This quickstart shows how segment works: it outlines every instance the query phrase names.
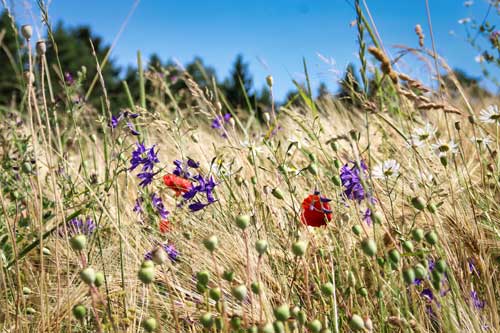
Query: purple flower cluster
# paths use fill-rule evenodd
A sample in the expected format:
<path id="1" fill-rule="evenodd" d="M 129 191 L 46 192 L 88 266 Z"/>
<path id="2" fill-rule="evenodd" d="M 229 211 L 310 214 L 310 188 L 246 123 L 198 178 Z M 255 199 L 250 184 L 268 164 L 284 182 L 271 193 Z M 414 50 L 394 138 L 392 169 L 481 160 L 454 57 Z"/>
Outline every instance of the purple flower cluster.
<path id="1" fill-rule="evenodd" d="M 186 162 L 180 161 L 181 160 L 176 160 L 173 162 L 175 166 L 174 170 L 172 172 L 174 175 L 188 179 L 191 178 L 191 174 L 189 170 L 189 168 L 198 169 L 200 164 L 191 159 L 188 158 Z"/>
<path id="2" fill-rule="evenodd" d="M 162 201 L 161 197 L 159 197 L 156 193 L 152 193 L 151 195 L 151 199 L 152 205 L 156 210 L 159 215 L 160 215 L 162 219 L 167 219 L 168 215 L 169 215 L 169 211 L 167 211 Z"/>
<path id="3" fill-rule="evenodd" d="M 175 249 L 174 245 L 168 244 L 161 244 L 160 246 L 162 247 L 167 254 L 170 260 L 173 262 L 177 261 L 179 256 L 179 252 Z M 155 250 L 151 250 L 144 255 L 144 259 L 147 260 L 152 260 L 153 252 Z"/>
<path id="4" fill-rule="evenodd" d="M 139 214 L 143 212 L 142 206 L 142 202 L 144 201 L 142 197 L 140 197 L 136 199 L 133 209 L 133 213 L 134 212 Z"/>
<path id="5" fill-rule="evenodd" d="M 212 176 L 204 177 L 200 174 L 191 178 L 196 181 L 197 185 L 193 185 L 187 192 L 183 194 L 183 199 L 186 201 L 195 201 L 188 205 L 189 209 L 193 212 L 201 210 L 208 206 L 216 201 L 213 195 L 213 191 L 217 184 L 214 180 Z M 206 202 L 200 202 L 200 196 L 205 196 Z"/>
<path id="6" fill-rule="evenodd" d="M 224 128 L 224 124 L 229 123 L 232 117 L 230 113 L 227 113 L 222 116 L 218 115 L 215 119 L 213 119 L 211 126 L 214 129 L 219 130 L 219 133 L 220 131 L 222 137 L 226 138 L 228 136 L 227 135 Z"/>
<path id="7" fill-rule="evenodd" d="M 71 73 L 67 72 L 65 72 L 64 75 L 64 79 L 67 85 L 71 85 L 70 86 L 74 84 L 74 79 Z"/>
<path id="8" fill-rule="evenodd" d="M 483 300 L 480 300 L 480 299 L 476 291 L 474 290 L 472 290 L 470 294 L 474 307 L 479 310 L 484 308 L 486 304 L 487 303 Z"/>
<path id="9" fill-rule="evenodd" d="M 368 176 L 366 171 L 368 169 L 364 161 L 361 161 L 361 166 L 359 167 L 355 162 L 351 162 L 345 165 L 341 168 L 340 175 L 341 182 L 344 187 L 344 194 L 348 199 L 353 200 L 360 202 L 366 198 L 366 193 L 361 182 L 360 173 L 362 172 L 366 179 Z M 349 165 L 352 164 L 352 166 Z"/>
<path id="10" fill-rule="evenodd" d="M 142 187 L 149 185 L 153 180 L 154 175 L 153 170 L 155 164 L 160 162 L 157 156 L 157 151 L 155 151 L 156 144 L 150 147 L 151 148 L 146 148 L 144 143 L 136 142 L 136 150 L 132 151 L 132 156 L 130 160 L 131 165 L 129 170 L 134 170 L 138 167 L 142 165 L 141 172 L 136 175 L 142 181 L 138 184 Z"/>
<path id="11" fill-rule="evenodd" d="M 94 221 L 89 217 L 84 220 L 78 217 L 72 219 L 66 223 L 66 227 L 63 226 L 59 227 L 58 232 L 62 238 L 67 233 L 68 237 L 72 237 L 76 235 L 82 234 L 88 236 L 92 234 L 96 228 Z"/>
<path id="12" fill-rule="evenodd" d="M 109 123 L 109 127 L 113 129 L 115 129 L 123 119 L 127 119 L 127 122 L 126 124 L 131 134 L 137 136 L 141 134 L 135 129 L 135 128 L 132 122 L 128 120 L 129 119 L 133 119 L 137 118 L 140 114 L 132 113 L 126 111 L 125 112 L 121 112 L 118 116 L 112 115 Z"/>

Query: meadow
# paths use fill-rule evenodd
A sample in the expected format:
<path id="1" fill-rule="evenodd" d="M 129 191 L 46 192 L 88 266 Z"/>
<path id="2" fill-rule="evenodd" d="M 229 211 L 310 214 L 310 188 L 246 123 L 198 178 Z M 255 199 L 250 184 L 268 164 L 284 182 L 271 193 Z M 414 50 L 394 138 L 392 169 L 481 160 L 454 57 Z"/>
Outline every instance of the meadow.
<path id="1" fill-rule="evenodd" d="M 345 101 L 331 96 L 314 98 L 307 80 L 291 102 L 271 105 L 258 117 L 255 112 L 232 107 L 216 86 L 201 86 L 185 71 L 176 77 L 186 85 L 181 94 L 172 91 L 169 69 L 147 67 L 138 53 L 138 91 L 130 93 L 127 84 L 128 107 L 117 109 L 110 101 L 102 75 L 103 59 L 95 58 L 96 77 L 89 76 L 84 67 L 69 80 L 63 68 L 47 67 L 47 44 L 57 45 L 57 40 L 33 41 L 33 28 L 19 22 L 20 49 L 28 55 L 19 101 L 0 106 L 0 326 L 3 332 L 324 332 L 500 332 L 499 276 L 500 260 L 500 174 L 499 137 L 500 113 L 497 95 L 478 96 L 462 84 L 443 59 L 435 53 L 431 40 L 416 28 L 415 47 L 405 47 L 403 54 L 427 61 L 438 85 L 433 88 L 399 70 L 398 60 L 391 59 L 361 7 L 356 1 L 362 88 Z M 87 103 L 82 84 L 94 80 L 98 104 Z M 272 97 L 274 77 L 267 77 L 267 88 Z"/>

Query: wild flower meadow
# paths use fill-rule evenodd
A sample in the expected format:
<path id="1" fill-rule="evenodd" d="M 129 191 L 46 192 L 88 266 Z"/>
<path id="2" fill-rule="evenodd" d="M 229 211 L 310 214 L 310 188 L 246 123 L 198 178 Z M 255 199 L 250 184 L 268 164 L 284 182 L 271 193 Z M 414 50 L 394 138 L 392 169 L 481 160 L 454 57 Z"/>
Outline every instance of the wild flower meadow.
<path id="1" fill-rule="evenodd" d="M 229 106 L 217 90 L 199 86 L 189 74 L 179 70 L 174 84 L 161 69 L 139 67 L 141 100 L 130 96 L 129 107 L 117 110 L 110 102 L 102 75 L 103 60 L 96 58 L 96 85 L 100 87 L 100 109 L 87 103 L 82 85 L 87 78 L 86 69 L 65 75 L 64 68 L 46 68 L 46 44 L 40 40 L 32 50 L 33 28 L 24 25 L 19 31 L 27 58 L 21 103 L 1 106 L 0 144 L 0 326 L 4 332 L 323 332 L 500 332 L 500 210 L 499 100 L 494 96 L 472 102 L 442 58 L 433 52 L 419 25 L 415 39 L 420 45 L 407 51 L 435 62 L 438 72 L 450 79 L 434 90 L 399 70 L 396 60 L 389 58 L 356 1 L 363 88 L 346 103 L 333 98 L 313 99 L 307 88 L 299 90 L 295 103 L 271 104 L 261 119 Z M 182 102 L 171 94 L 170 85 L 185 82 Z M 144 95 L 145 84 L 161 80 L 153 95 Z M 61 85 L 63 93 L 57 102 L 51 95 L 51 85 Z M 274 77 L 268 77 L 268 88 L 272 95 Z M 459 94 L 453 99 L 448 92 L 452 90 Z"/>

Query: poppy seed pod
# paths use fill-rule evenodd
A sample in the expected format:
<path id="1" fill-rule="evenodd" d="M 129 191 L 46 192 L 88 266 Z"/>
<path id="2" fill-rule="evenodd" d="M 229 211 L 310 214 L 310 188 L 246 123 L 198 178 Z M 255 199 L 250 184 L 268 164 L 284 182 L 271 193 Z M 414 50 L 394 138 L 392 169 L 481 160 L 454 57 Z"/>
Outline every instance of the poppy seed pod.
<path id="1" fill-rule="evenodd" d="M 268 244 L 266 240 L 257 240 L 255 244 L 255 248 L 259 255 L 261 256 L 267 252 Z"/>
<path id="2" fill-rule="evenodd" d="M 409 284 L 413 283 L 415 281 L 416 275 L 415 270 L 412 268 L 408 268 L 403 271 L 403 278 L 406 283 Z"/>
<path id="3" fill-rule="evenodd" d="M 424 209 L 426 205 L 425 202 L 425 201 L 422 197 L 418 196 L 417 197 L 413 197 L 411 200 L 413 207 L 420 211 Z"/>
<path id="4" fill-rule="evenodd" d="M 220 288 L 216 287 L 215 288 L 211 288 L 209 291 L 209 294 L 210 298 L 216 302 L 218 302 L 220 300 L 222 293 Z"/>
<path id="5" fill-rule="evenodd" d="M 404 241 L 402 244 L 403 249 L 407 252 L 413 252 L 414 250 L 414 246 L 412 242 L 410 241 Z"/>
<path id="6" fill-rule="evenodd" d="M 142 325 L 144 329 L 148 332 L 154 332 L 157 328 L 157 323 L 156 319 L 151 317 L 143 321 Z"/>
<path id="7" fill-rule="evenodd" d="M 145 260 L 141 265 L 141 268 L 150 268 L 154 267 L 154 265 L 153 261 L 149 260 Z"/>
<path id="8" fill-rule="evenodd" d="M 273 188 L 271 192 L 274 197 L 280 200 L 283 200 L 284 198 L 284 196 L 282 192 L 279 188 Z"/>
<path id="9" fill-rule="evenodd" d="M 440 259 L 435 262 L 435 268 L 438 272 L 443 273 L 446 271 L 447 267 L 446 261 L 442 259 Z"/>
<path id="10" fill-rule="evenodd" d="M 32 26 L 30 25 L 23 25 L 21 28 L 21 32 L 23 36 L 26 40 L 29 40 L 31 38 L 33 31 Z"/>
<path id="11" fill-rule="evenodd" d="M 44 55 L 46 52 L 46 42 L 43 40 L 38 40 L 36 44 L 36 50 L 39 55 Z"/>
<path id="12" fill-rule="evenodd" d="M 357 236 L 359 236 L 362 232 L 363 229 L 362 228 L 360 225 L 354 225 L 352 228 L 353 233 Z"/>
<path id="13" fill-rule="evenodd" d="M 236 225 L 242 230 L 245 230 L 248 226 L 250 223 L 251 217 L 248 215 L 240 215 L 235 218 Z"/>
<path id="14" fill-rule="evenodd" d="M 84 268 L 80 273 L 80 277 L 84 283 L 85 283 L 88 285 L 92 285 L 95 281 L 96 277 L 94 269 L 90 267 L 86 267 L 88 268 Z"/>
<path id="15" fill-rule="evenodd" d="M 434 245 L 436 244 L 438 240 L 438 236 L 436 232 L 432 230 L 425 234 L 425 239 L 430 245 Z"/>
<path id="16" fill-rule="evenodd" d="M 242 322 L 241 317 L 237 316 L 233 316 L 232 318 L 231 316 L 230 323 L 231 327 L 236 330 L 240 328 Z"/>
<path id="17" fill-rule="evenodd" d="M 204 239 L 203 243 L 207 250 L 213 253 L 218 246 L 218 244 L 219 244 L 217 236 L 213 235 L 209 237 L 205 239 Z"/>
<path id="18" fill-rule="evenodd" d="M 421 279 L 425 278 L 427 274 L 426 268 L 421 264 L 416 264 L 414 267 L 415 274 L 416 278 Z"/>
<path id="19" fill-rule="evenodd" d="M 274 309 L 274 314 L 277 320 L 280 321 L 285 321 L 289 319 L 290 315 L 290 311 L 288 306 L 286 305 L 280 305 L 280 306 Z"/>
<path id="20" fill-rule="evenodd" d="M 225 270 L 222 275 L 222 278 L 227 281 L 230 282 L 232 282 L 234 279 L 234 272 L 229 270 Z"/>
<path id="21" fill-rule="evenodd" d="M 246 298 L 247 294 L 247 290 L 244 284 L 232 288 L 232 294 L 237 300 L 241 302 Z"/>
<path id="22" fill-rule="evenodd" d="M 201 271 L 196 274 L 196 277 L 199 283 L 206 286 L 208 283 L 210 279 L 210 274 L 208 271 L 204 270 L 205 271 Z"/>
<path id="23" fill-rule="evenodd" d="M 430 202 L 427 206 L 427 209 L 430 213 L 435 214 L 437 211 L 437 206 L 435 204 L 431 203 Z"/>
<path id="24" fill-rule="evenodd" d="M 155 269 L 154 267 L 143 267 L 139 269 L 138 276 L 139 280 L 145 284 L 149 284 L 154 281 Z"/>
<path id="25" fill-rule="evenodd" d="M 377 252 L 377 247 L 376 243 L 373 239 L 365 238 L 361 243 L 361 247 L 364 253 L 369 256 L 375 256 L 375 255 Z"/>
<path id="26" fill-rule="evenodd" d="M 306 251 L 307 247 L 307 243 L 303 241 L 296 241 L 292 246 L 292 252 L 295 256 L 299 257 L 304 255 Z"/>
<path id="27" fill-rule="evenodd" d="M 285 326 L 283 322 L 277 320 L 273 323 L 274 333 L 285 333 Z"/>
<path id="28" fill-rule="evenodd" d="M 208 329 L 208 328 L 212 327 L 212 326 L 214 322 L 213 316 L 211 312 L 207 312 L 200 317 L 200 322 L 204 327 Z"/>
<path id="29" fill-rule="evenodd" d="M 315 319 L 308 323 L 308 325 L 307 325 L 309 330 L 314 333 L 320 333 L 322 326 L 321 322 L 317 319 Z"/>
<path id="30" fill-rule="evenodd" d="M 422 229 L 418 228 L 411 230 L 412 236 L 412 238 L 417 242 L 419 242 L 423 240 L 424 238 L 424 231 Z"/>
<path id="31" fill-rule="evenodd" d="M 86 248 L 87 240 L 86 236 L 82 234 L 78 234 L 78 235 L 73 236 L 69 241 L 71 248 L 76 251 L 80 251 Z"/>
<path id="32" fill-rule="evenodd" d="M 77 304 L 79 305 L 74 306 L 72 310 L 72 312 L 75 318 L 79 320 L 82 320 L 85 316 L 87 312 L 87 310 L 85 306 L 81 304 Z"/>
<path id="33" fill-rule="evenodd" d="M 390 259 L 392 263 L 397 264 L 400 262 L 401 258 L 399 251 L 395 249 L 391 249 L 388 253 L 389 259 Z"/>
<path id="34" fill-rule="evenodd" d="M 99 271 L 100 272 L 96 272 L 95 277 L 94 285 L 97 287 L 103 286 L 105 279 L 103 272 Z"/>
<path id="35" fill-rule="evenodd" d="M 332 296 L 335 290 L 335 289 L 332 283 L 328 282 L 321 286 L 321 292 L 322 292 L 324 296 L 328 297 Z"/>
<path id="36" fill-rule="evenodd" d="M 260 326 L 259 333 L 275 333 L 274 327 L 272 323 L 266 323 L 266 324 L 261 327 Z"/>
<path id="37" fill-rule="evenodd" d="M 273 85 L 273 77 L 270 75 L 269 74 L 266 78 L 266 82 L 269 87 L 271 88 Z"/>
<path id="38" fill-rule="evenodd" d="M 362 317 L 356 314 L 353 314 L 349 320 L 349 327 L 354 331 L 360 331 L 365 329 L 365 326 L 364 321 Z"/>
<path id="39" fill-rule="evenodd" d="M 308 171 L 313 175 L 316 176 L 318 175 L 318 168 L 316 163 L 310 163 L 308 167 Z"/>
<path id="40" fill-rule="evenodd" d="M 255 294 L 257 295 L 260 294 L 261 289 L 260 288 L 260 284 L 257 282 L 252 282 L 250 288 L 251 286 L 251 291 Z"/>

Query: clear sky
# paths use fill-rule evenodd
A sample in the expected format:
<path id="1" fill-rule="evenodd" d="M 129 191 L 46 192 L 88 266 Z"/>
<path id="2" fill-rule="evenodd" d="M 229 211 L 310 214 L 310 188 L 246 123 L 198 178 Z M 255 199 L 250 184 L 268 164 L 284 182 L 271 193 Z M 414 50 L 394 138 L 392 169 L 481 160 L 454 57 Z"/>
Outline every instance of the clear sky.
<path id="1" fill-rule="evenodd" d="M 306 59 L 314 86 L 323 81 L 332 89 L 336 89 L 336 82 L 348 63 L 353 62 L 358 65 L 357 57 L 356 28 L 349 25 L 356 17 L 351 1 L 341 0 L 184 0 L 141 0 L 113 52 L 113 57 L 121 65 L 135 64 L 136 50 L 141 49 L 145 58 L 156 51 L 163 59 L 174 59 L 184 64 L 198 55 L 217 70 L 219 78 L 226 76 L 236 55 L 241 52 L 249 63 L 256 87 L 260 89 L 264 84 L 266 75 L 273 74 L 276 94 L 279 100 L 293 87 L 291 79 L 303 80 L 302 57 Z M 430 0 L 431 13 L 438 51 L 451 65 L 465 70 L 472 75 L 480 75 L 481 67 L 473 60 L 477 53 L 465 42 L 465 29 L 457 20 L 467 17 L 474 17 L 481 21 L 487 10 L 487 0 L 476 0 L 472 6 L 466 7 L 462 0 Z M 110 44 L 122 25 L 135 0 L 44 0 L 49 2 L 49 14 L 53 23 L 62 20 L 69 25 L 87 24 Z M 399 43 L 417 47 L 417 39 L 414 32 L 415 24 L 420 23 L 424 30 L 426 46 L 430 47 L 430 36 L 428 28 L 424 0 L 366 0 L 385 46 L 394 56 L 397 51 L 391 47 Z M 42 26 L 36 16 L 36 0 L 7 0 L 17 17 L 18 23 L 34 22 L 35 26 Z M 399 68 L 406 72 L 423 78 L 426 71 L 423 64 L 409 60 Z M 498 21 L 497 13 L 491 13 L 490 18 Z"/>

